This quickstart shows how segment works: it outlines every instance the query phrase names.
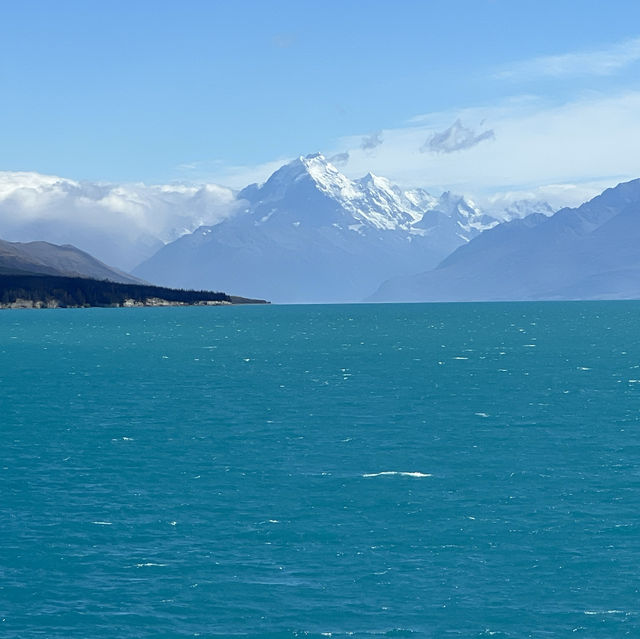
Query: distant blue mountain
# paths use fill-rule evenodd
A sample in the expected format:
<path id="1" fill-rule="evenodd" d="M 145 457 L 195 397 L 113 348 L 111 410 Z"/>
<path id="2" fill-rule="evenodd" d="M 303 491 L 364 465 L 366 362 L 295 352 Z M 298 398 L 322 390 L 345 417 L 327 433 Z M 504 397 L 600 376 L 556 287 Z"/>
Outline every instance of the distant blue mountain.
<path id="1" fill-rule="evenodd" d="M 358 301 L 371 292 L 385 279 L 432 268 L 455 249 L 499 222 L 483 213 L 469 200 L 447 192 L 437 199 L 422 189 L 404 191 L 383 178 L 369 174 L 358 180 L 349 180 L 319 153 L 299 158 L 280 168 L 262 185 L 251 185 L 240 192 L 237 198 L 245 204 L 235 215 L 213 226 L 203 226 L 165 246 L 134 270 L 135 275 L 153 282 L 169 286 L 230 290 L 246 296 L 266 298 L 278 302 L 335 302 Z"/>
<path id="2" fill-rule="evenodd" d="M 147 284 L 144 281 L 103 263 L 87 253 L 71 245 L 56 245 L 48 242 L 38 241 L 23 243 L 0 240 L 0 274 L 7 275 L 17 274 L 24 275 L 43 275 L 88 278 L 128 284 Z"/>
<path id="3" fill-rule="evenodd" d="M 369 301 L 469 301 L 492 300 L 615 299 L 640 298 L 640 180 L 633 180 L 609 189 L 578 208 L 560 210 L 551 217 L 537 214 L 505 223 L 488 230 L 456 250 L 436 268 L 417 275 L 389 279 L 370 297 Z"/>

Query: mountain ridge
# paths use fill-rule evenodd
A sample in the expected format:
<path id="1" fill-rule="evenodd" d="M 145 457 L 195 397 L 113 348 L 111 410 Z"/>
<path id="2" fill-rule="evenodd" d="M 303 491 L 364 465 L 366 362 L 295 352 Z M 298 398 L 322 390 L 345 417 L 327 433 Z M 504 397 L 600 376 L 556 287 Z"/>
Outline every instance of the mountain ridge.
<path id="1" fill-rule="evenodd" d="M 16 273 L 82 277 L 131 284 L 144 284 L 144 281 L 113 267 L 108 266 L 88 253 L 69 244 L 59 245 L 44 241 L 34 241 L 25 243 L 0 240 L 0 269 L 5 273 Z"/>
<path id="2" fill-rule="evenodd" d="M 504 223 L 480 235 L 448 256 L 436 268 L 408 277 L 385 281 L 367 301 L 479 301 L 557 299 L 626 299 L 640 297 L 640 178 L 611 187 L 577 208 L 563 208 L 550 217 L 538 214 Z"/>

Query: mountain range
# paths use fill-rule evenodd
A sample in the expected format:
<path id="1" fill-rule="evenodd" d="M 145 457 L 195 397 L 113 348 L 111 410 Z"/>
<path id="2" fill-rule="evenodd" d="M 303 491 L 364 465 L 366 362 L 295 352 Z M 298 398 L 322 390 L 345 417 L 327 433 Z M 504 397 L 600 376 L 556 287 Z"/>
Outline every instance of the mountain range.
<path id="1" fill-rule="evenodd" d="M 265 297 L 277 302 L 356 302 L 372 292 L 383 280 L 394 276 L 407 275 L 433 267 L 455 249 L 498 223 L 496 219 L 482 213 L 472 201 L 448 192 L 437 198 L 421 189 L 404 191 L 384 178 L 368 174 L 359 180 L 350 180 L 320 154 L 300 157 L 280 168 L 262 185 L 252 184 L 238 193 L 239 211 L 213 226 L 203 226 L 165 246 L 133 271 L 136 276 L 167 286 L 230 290 L 249 297 Z"/>
<path id="2" fill-rule="evenodd" d="M 550 217 L 535 214 L 496 226 L 456 250 L 436 268 L 414 276 L 393 278 L 383 283 L 369 301 L 459 301 L 586 299 L 640 299 L 640 180 L 633 180 L 609 189 L 576 209 L 563 208 Z"/>
<path id="3" fill-rule="evenodd" d="M 403 189 L 370 173 L 359 179 L 349 179 L 319 153 L 300 157 L 279 168 L 264 184 L 253 184 L 237 192 L 214 186 L 192 187 L 122 187 L 84 183 L 33 174 L 0 172 L 0 228 L 49 240 L 74 236 L 82 247 L 93 246 L 127 268 L 139 263 L 130 275 L 67 243 L 60 246 L 46 241 L 16 242 L 0 241 L 0 274 L 33 274 L 88 278 L 126 283 L 150 282 L 171 287 L 225 290 L 251 298 L 265 298 L 278 302 L 441 301 L 640 298 L 640 179 L 617 185 L 578 207 L 554 211 L 543 201 L 517 201 L 491 216 L 466 197 L 447 192 L 437 197 L 422 189 Z M 76 216 L 62 217 L 66 204 L 82 202 L 89 207 L 75 210 Z"/>

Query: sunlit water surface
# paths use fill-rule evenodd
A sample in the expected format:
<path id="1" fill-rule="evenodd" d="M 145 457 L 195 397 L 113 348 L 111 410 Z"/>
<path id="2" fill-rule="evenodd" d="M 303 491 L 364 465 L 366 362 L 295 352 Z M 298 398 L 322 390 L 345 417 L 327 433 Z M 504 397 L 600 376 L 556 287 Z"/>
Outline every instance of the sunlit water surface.
<path id="1" fill-rule="evenodd" d="M 0 636 L 5 638 L 186 637 L 616 637 L 640 635 L 640 302 L 588 303 L 316 306 L 5 311 L 0 314 Z"/>

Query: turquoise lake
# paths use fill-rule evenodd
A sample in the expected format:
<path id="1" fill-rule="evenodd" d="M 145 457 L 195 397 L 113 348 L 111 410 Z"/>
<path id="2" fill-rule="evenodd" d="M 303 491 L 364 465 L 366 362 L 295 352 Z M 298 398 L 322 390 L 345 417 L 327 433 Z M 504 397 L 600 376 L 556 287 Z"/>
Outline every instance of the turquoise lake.
<path id="1" fill-rule="evenodd" d="M 3 311 L 0 316 L 0 636 L 4 638 L 337 637 L 518 638 L 640 636 L 640 302 L 291 306 Z"/>

